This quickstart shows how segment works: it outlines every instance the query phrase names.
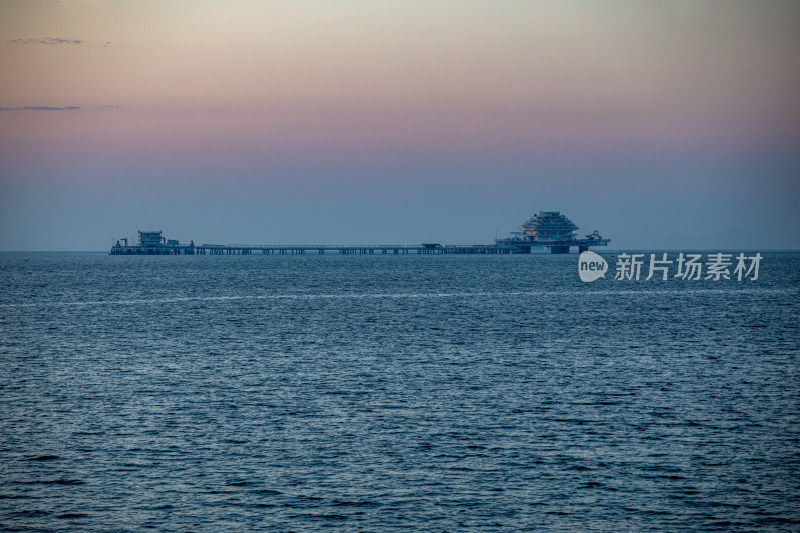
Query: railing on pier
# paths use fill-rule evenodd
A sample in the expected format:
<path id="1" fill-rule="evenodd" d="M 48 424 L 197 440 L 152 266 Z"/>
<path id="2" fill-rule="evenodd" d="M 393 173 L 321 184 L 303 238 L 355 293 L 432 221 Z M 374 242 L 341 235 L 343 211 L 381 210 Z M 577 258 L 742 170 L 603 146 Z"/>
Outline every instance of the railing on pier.
<path id="1" fill-rule="evenodd" d="M 202 244 L 195 246 L 195 253 L 199 254 L 222 255 L 250 255 L 254 254 L 271 255 L 296 255 L 336 253 L 346 255 L 369 255 L 374 254 L 389 255 L 418 254 L 493 254 L 512 253 L 507 247 L 495 246 L 467 246 L 459 245 L 437 246 L 380 245 L 220 245 Z"/>
<path id="2" fill-rule="evenodd" d="M 555 241 L 551 243 L 536 243 L 516 241 L 499 241 L 493 245 L 442 245 L 438 244 L 406 245 L 383 244 L 379 245 L 253 245 L 241 244 L 223 245 L 215 244 L 187 245 L 131 246 L 116 244 L 111 249 L 111 255 L 298 255 L 336 253 L 344 255 L 404 255 L 408 254 L 431 255 L 460 254 L 511 254 L 530 253 L 532 248 L 550 247 L 552 253 L 569 253 L 570 247 L 577 247 L 579 251 L 584 251 L 590 246 L 604 246 L 608 244 L 609 239 L 592 240 Z"/>
<path id="3" fill-rule="evenodd" d="M 201 244 L 202 245 L 154 246 L 149 247 L 116 245 L 111 248 L 111 255 L 296 255 L 333 253 L 345 255 L 395 255 L 418 254 L 426 255 L 435 254 L 500 254 L 515 253 L 512 249 L 503 246 L 487 245 L 419 245 L 415 246 L 391 244 L 377 245 L 257 245 L 235 244 L 231 245 Z"/>

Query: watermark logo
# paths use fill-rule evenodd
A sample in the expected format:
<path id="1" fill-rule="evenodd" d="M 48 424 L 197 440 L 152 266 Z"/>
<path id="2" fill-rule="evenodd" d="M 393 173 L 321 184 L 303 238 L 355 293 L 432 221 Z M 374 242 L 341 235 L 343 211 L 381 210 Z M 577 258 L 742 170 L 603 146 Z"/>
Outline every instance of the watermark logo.
<path id="1" fill-rule="evenodd" d="M 658 254 L 649 254 L 649 262 L 646 254 L 637 254 L 619 253 L 616 258 L 614 281 L 638 281 L 643 278 L 646 282 L 654 277 L 663 281 L 676 278 L 682 280 L 695 281 L 704 280 L 717 281 L 721 280 L 756 281 L 759 277 L 759 268 L 763 258 L 759 252 L 753 255 L 722 253 L 696 254 L 683 252 L 671 256 L 667 253 Z M 580 279 L 585 282 L 591 282 L 605 276 L 608 266 L 604 258 L 590 250 L 580 253 L 578 265 Z"/>
<path id="2" fill-rule="evenodd" d="M 591 282 L 601 277 L 605 277 L 605 274 L 608 269 L 608 265 L 605 259 L 596 253 L 591 251 L 584 251 L 579 255 L 578 267 L 580 279 L 584 282 Z"/>

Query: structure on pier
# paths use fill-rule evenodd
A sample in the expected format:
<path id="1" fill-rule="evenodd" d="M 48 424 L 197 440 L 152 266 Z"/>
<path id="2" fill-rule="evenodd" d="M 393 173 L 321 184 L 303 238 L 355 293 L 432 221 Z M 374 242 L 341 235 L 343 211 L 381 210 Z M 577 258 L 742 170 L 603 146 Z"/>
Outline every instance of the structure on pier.
<path id="1" fill-rule="evenodd" d="M 138 230 L 138 238 L 139 246 L 147 248 L 152 248 L 161 246 L 166 244 L 165 239 L 162 235 L 162 231 L 144 231 Z"/>
<path id="2" fill-rule="evenodd" d="M 497 239 L 495 244 L 513 249 L 513 253 L 531 253 L 531 249 L 540 249 L 549 248 L 552 254 L 566 254 L 570 252 L 570 247 L 577 247 L 579 253 L 588 250 L 590 246 L 607 246 L 611 239 L 605 239 L 596 231 L 582 239 L 576 236 L 578 228 L 569 218 L 557 211 L 541 211 L 526 222 L 520 227 L 518 232 L 513 232 L 511 237 L 504 239 Z"/>
<path id="3" fill-rule="evenodd" d="M 111 255 L 195 255 L 195 246 L 193 240 L 187 245 L 183 245 L 177 240 L 168 240 L 162 235 L 162 231 L 144 231 L 138 230 L 138 243 L 130 246 L 127 238 L 123 238 L 116 240 L 111 250 Z"/>
<path id="4" fill-rule="evenodd" d="M 188 244 L 182 244 L 177 240 L 167 240 L 160 231 L 139 231 L 137 245 L 129 245 L 127 238 L 117 239 L 111 250 L 111 255 L 248 255 L 256 254 L 267 255 L 291 255 L 336 253 L 350 255 L 383 254 L 509 254 L 530 253 L 534 249 L 550 248 L 551 254 L 568 254 L 571 247 L 576 247 L 580 253 L 592 246 L 606 246 L 610 240 L 602 238 L 597 231 L 582 239 L 576 238 L 577 226 L 559 212 L 540 212 L 522 225 L 519 232 L 514 232 L 510 238 L 496 240 L 494 244 L 460 245 L 444 245 L 437 243 L 425 243 L 418 245 L 395 245 L 391 244 L 369 245 L 289 245 L 207 244 L 195 245 L 193 241 Z"/>

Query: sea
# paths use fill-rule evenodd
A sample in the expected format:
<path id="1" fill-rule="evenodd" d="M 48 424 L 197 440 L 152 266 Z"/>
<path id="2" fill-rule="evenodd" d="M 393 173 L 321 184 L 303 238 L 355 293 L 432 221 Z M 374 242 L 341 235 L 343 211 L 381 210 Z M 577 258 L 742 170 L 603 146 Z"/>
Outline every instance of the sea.
<path id="1" fill-rule="evenodd" d="M 620 252 L 598 251 L 610 263 L 607 275 L 587 284 L 579 278 L 577 255 L 480 255 L 114 256 L 96 253 L 0 253 L 0 529 L 7 531 L 744 531 L 800 531 L 800 252 L 763 252 L 757 279 L 662 278 L 614 279 Z"/>

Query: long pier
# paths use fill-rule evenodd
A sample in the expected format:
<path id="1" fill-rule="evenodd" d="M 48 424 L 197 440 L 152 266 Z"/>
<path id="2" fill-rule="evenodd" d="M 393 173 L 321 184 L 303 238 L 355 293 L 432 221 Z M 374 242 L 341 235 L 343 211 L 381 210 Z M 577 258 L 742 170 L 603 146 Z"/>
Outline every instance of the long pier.
<path id="1" fill-rule="evenodd" d="M 317 254 L 366 255 L 378 254 L 382 255 L 427 254 L 506 254 L 517 253 L 507 246 L 481 245 L 419 245 L 415 246 L 386 244 L 382 245 L 253 245 L 239 244 L 227 245 L 207 244 L 195 245 L 184 245 L 131 246 L 114 245 L 111 250 L 111 255 L 294 255 Z"/>
<path id="2" fill-rule="evenodd" d="M 580 252 L 588 250 L 590 246 L 606 246 L 610 240 L 601 238 L 596 232 L 585 239 L 577 239 L 572 234 L 565 237 L 535 240 L 517 237 L 508 239 L 497 239 L 494 244 L 454 245 L 444 245 L 437 243 L 424 243 L 417 245 L 383 244 L 375 245 L 302 245 L 202 244 L 196 245 L 193 240 L 188 244 L 182 244 L 176 240 L 166 239 L 160 231 L 139 231 L 138 244 L 133 244 L 133 239 L 121 238 L 115 242 L 110 251 L 110 255 L 296 255 L 333 253 L 343 255 L 400 255 L 415 254 L 420 255 L 471 254 L 529 254 L 534 249 L 550 248 L 552 254 L 567 254 L 573 246 Z"/>

